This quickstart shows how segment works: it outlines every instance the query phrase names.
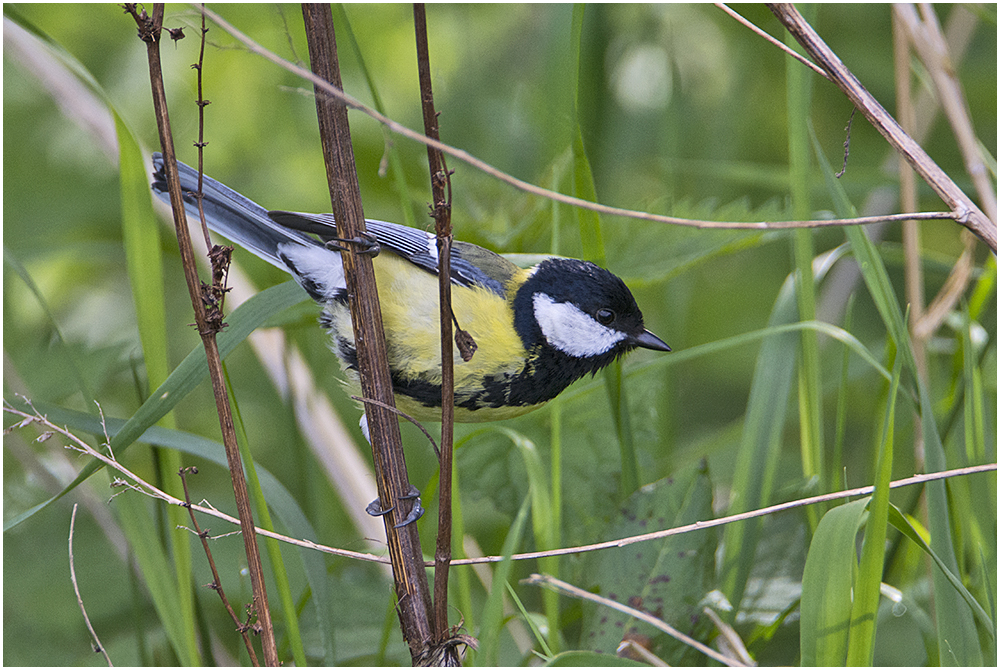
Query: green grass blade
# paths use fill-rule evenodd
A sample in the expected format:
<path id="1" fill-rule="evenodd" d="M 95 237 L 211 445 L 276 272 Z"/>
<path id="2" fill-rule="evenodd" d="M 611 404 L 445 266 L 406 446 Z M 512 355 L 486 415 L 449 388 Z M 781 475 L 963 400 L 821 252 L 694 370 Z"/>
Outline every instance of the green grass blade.
<path id="1" fill-rule="evenodd" d="M 296 666 L 303 667 L 307 665 L 304 647 L 298 622 L 298 615 L 295 600 L 292 595 L 279 541 L 265 536 L 261 544 L 263 548 L 263 557 L 270 565 L 274 579 L 275 588 L 281 604 L 287 636 Z M 239 432 L 238 446 L 245 473 L 248 492 L 253 501 L 254 507 L 253 513 L 259 527 L 271 531 L 275 530 L 267 503 L 260 484 L 238 402 L 224 363 L 223 368 L 228 394 L 233 399 L 232 403 L 235 426 Z M 326 631 L 324 637 L 329 638 L 329 631 Z"/>
<path id="2" fill-rule="evenodd" d="M 932 560 L 948 581 L 967 603 L 974 614 L 993 640 L 995 638 L 995 625 L 993 619 L 972 595 L 957 576 L 949 569 L 900 510 L 892 504 L 888 512 L 888 520 L 893 526 L 921 548 Z"/>
<path id="3" fill-rule="evenodd" d="M 333 609 L 325 560 L 321 552 L 298 548 L 315 607 L 319 637 L 324 647 L 324 665 L 334 665 L 332 632 L 333 628 L 331 613 Z M 255 470 L 260 484 L 260 488 L 270 507 L 286 530 L 286 534 L 298 538 L 318 540 L 317 534 L 293 495 L 267 470 L 258 466 Z M 139 438 L 142 443 L 173 449 L 215 464 L 228 474 L 228 464 L 223 445 L 219 442 L 181 431 L 151 426 Z M 84 413 L 43 402 L 36 402 L 35 406 L 53 422 L 73 430 L 88 433 L 103 438 L 103 430 L 99 418 Z M 125 428 L 128 422 L 107 416 L 105 420 L 108 433 L 112 437 Z"/>
<path id="4" fill-rule="evenodd" d="M 797 322 L 796 280 L 793 274 L 786 279 L 772 309 L 767 328 L 751 337 L 758 337 L 764 332 L 769 333 L 758 354 L 734 476 L 730 515 L 769 505 L 781 441 L 795 361 L 787 352 L 794 349 L 798 339 L 792 331 L 808 328 L 827 333 L 850 346 L 884 376 L 889 378 L 889 374 L 853 336 L 834 326 L 819 322 Z M 738 610 L 754 558 L 760 526 L 759 519 L 727 526 L 724 541 L 725 552 L 722 563 L 721 590 Z M 728 339 L 673 354 L 667 362 L 655 361 L 660 365 L 673 364 L 690 356 L 701 355 L 707 350 L 729 347 L 733 342 Z M 826 257 L 816 270 L 814 280 L 820 282 L 832 266 L 842 257 L 843 251 L 838 249 Z"/>
<path id="5" fill-rule="evenodd" d="M 925 463 L 928 471 L 943 471 L 948 467 L 935 418 L 929 390 L 918 374 L 906 324 L 883 262 L 863 227 L 849 226 L 844 228 L 867 287 L 891 339 L 896 342 L 905 365 L 917 385 L 922 435 L 925 441 Z M 939 661 L 942 665 L 982 665 L 982 653 L 971 610 L 961 600 L 940 571 L 934 573 L 934 599 L 940 656 Z M 932 540 L 931 545 L 950 571 L 959 572 L 952 536 L 948 499 L 944 481 L 926 483 L 928 517 Z M 841 217 L 853 216 L 855 211 L 822 153 L 814 136 L 817 156 L 830 192 L 834 199 L 836 212 Z"/>
<path id="6" fill-rule="evenodd" d="M 801 666 L 843 666 L 847 658 L 851 611 L 851 596 L 856 568 L 856 536 L 865 515 L 868 502 L 867 498 L 833 508 L 822 517 L 810 543 L 802 579 L 800 638 Z"/>
<path id="7" fill-rule="evenodd" d="M 793 332 L 779 332 L 768 337 L 762 344 L 758 355 L 746 411 L 743 434 L 737 456 L 729 515 L 765 506 L 770 503 L 774 474 L 780 447 L 795 361 L 787 352 L 795 347 L 798 338 Z M 756 550 L 761 523 L 758 519 L 726 526 L 720 588 L 737 610 L 741 602 Z M 769 328 L 790 324 L 797 319 L 794 279 L 790 276 L 785 282 L 774 305 L 768 324 Z"/>
<path id="8" fill-rule="evenodd" d="M 458 609 L 462 612 L 466 627 L 470 630 L 474 630 L 476 626 L 476 615 L 472 599 L 473 586 L 472 581 L 473 572 L 469 570 L 458 570 L 455 574 L 455 584 L 457 588 L 450 589 L 451 597 L 456 601 Z M 461 558 L 467 558 L 463 544 L 465 533 L 463 507 L 461 503 L 460 468 L 455 468 L 453 475 L 453 556 Z"/>
<path id="9" fill-rule="evenodd" d="M 892 375 L 875 357 L 868 348 L 853 335 L 840 327 L 823 322 L 797 322 L 763 328 L 681 350 L 673 353 L 668 357 L 661 357 L 633 367 L 626 378 L 650 372 L 660 373 L 660 368 L 702 357 L 715 355 L 728 349 L 748 346 L 756 341 L 777 335 L 809 329 L 837 340 L 842 343 L 889 383 Z M 562 398 L 572 398 L 583 391 L 573 391 L 564 394 Z"/>
<path id="10" fill-rule="evenodd" d="M 522 458 L 528 477 L 531 500 L 533 534 L 537 549 L 543 551 L 555 549 L 557 532 L 552 512 L 551 495 L 548 487 L 545 469 L 535 444 L 521 433 L 502 427 L 496 429 L 509 438 L 517 448 Z M 547 617 L 551 620 L 558 620 L 558 594 L 548 589 L 542 593 L 550 593 L 555 597 L 543 596 L 543 601 Z M 539 558 L 539 569 L 546 574 L 552 575 L 558 568 L 558 563 L 555 557 Z M 552 629 L 550 634 L 555 635 L 558 628 Z"/>
<path id="11" fill-rule="evenodd" d="M 561 546 L 563 534 L 562 529 L 562 403 L 558 397 L 550 401 L 550 455 L 551 469 L 550 476 L 552 531 L 552 542 L 554 547 Z M 552 654 L 558 654 L 563 648 L 560 632 L 561 628 L 559 621 L 559 594 L 547 588 L 542 595 L 550 633 L 549 647 Z M 554 556 L 549 559 L 544 569 L 551 576 L 560 578 L 560 557 Z M 552 596 L 547 595 L 551 592 Z"/>
<path id="12" fill-rule="evenodd" d="M 581 76 L 580 68 L 585 4 L 575 4 L 573 11 L 571 33 L 571 47 L 573 54 L 573 85 L 574 121 L 572 143 L 573 169 L 573 193 L 576 197 L 593 202 L 598 201 L 592 169 L 584 144 L 580 110 Z M 621 475 L 620 488 L 622 501 L 639 488 L 639 470 L 628 412 L 627 396 L 622 385 L 622 370 L 620 361 L 615 360 L 603 374 L 611 407 L 612 417 L 615 424 L 621 455 Z M 574 208 L 580 232 L 584 258 L 606 267 L 606 254 L 600 217 L 597 212 L 580 208 Z"/>
<path id="13" fill-rule="evenodd" d="M 873 661 L 877 616 L 882 578 L 888 520 L 889 498 L 894 449 L 895 408 L 901 373 L 902 361 L 898 356 L 893 371 L 893 377 L 888 398 L 876 471 L 876 481 L 869 508 L 869 512 L 861 554 L 860 568 L 853 589 L 854 600 L 852 609 L 847 658 L 847 664 L 852 666 L 871 665 Z"/>
<path id="14" fill-rule="evenodd" d="M 26 268 L 17 257 L 4 245 L 4 263 L 14 270 L 37 300 L 47 318 L 60 345 L 53 350 L 53 354 L 62 357 L 87 406 L 97 411 L 92 392 L 81 371 L 81 366 L 71 347 L 68 347 L 55 316 L 49 306 L 48 302 Z"/>
<path id="15" fill-rule="evenodd" d="M 810 218 L 809 179 L 810 155 L 808 125 L 813 75 L 792 57 L 786 57 L 786 78 L 788 115 L 789 179 L 792 213 L 795 219 L 804 220 Z M 818 480 L 818 490 L 826 490 L 822 420 L 822 399 L 818 342 L 816 334 L 811 331 L 802 331 L 799 344 L 798 403 L 800 426 L 800 451 L 804 479 Z M 814 320 L 816 316 L 816 290 L 812 267 L 814 255 L 813 231 L 809 229 L 797 229 L 791 235 L 797 282 L 796 295 L 800 321 Z M 822 508 L 811 506 L 806 510 L 811 529 L 815 529 Z M 817 13 L 815 6 L 804 5 L 802 9 L 808 21 L 813 22 Z M 801 49 L 792 35 L 786 35 L 786 41 L 793 48 Z"/>
<path id="16" fill-rule="evenodd" d="M 621 470 L 620 492 L 622 501 L 639 489 L 639 470 L 628 408 L 626 391 L 623 385 L 623 377 L 621 361 L 616 359 L 604 372 L 603 376 L 606 392 L 608 396 L 612 418 L 615 425 L 621 456 Z"/>
<path id="17" fill-rule="evenodd" d="M 200 343 L 171 374 L 112 438 L 111 447 L 115 454 L 119 455 L 138 439 L 141 434 L 169 411 L 208 375 L 207 364 L 203 348 Z M 224 358 L 256 328 L 276 314 L 306 299 L 306 293 L 294 281 L 290 281 L 271 287 L 253 296 L 234 311 L 227 320 L 228 326 L 217 338 L 220 354 Z M 84 468 L 74 481 L 58 494 L 5 522 L 4 531 L 11 529 L 62 497 L 104 465 L 93 462 Z"/>
<path id="18" fill-rule="evenodd" d="M 849 361 L 850 347 L 844 345 L 841 367 L 841 376 L 838 389 L 832 465 L 830 475 L 831 488 L 836 491 L 846 487 L 846 482 L 842 473 L 843 463 L 843 453 L 847 416 L 847 390 L 849 378 Z M 848 299 L 844 317 L 844 330 L 850 332 L 853 316 L 855 295 L 853 292 Z"/>
<path id="19" fill-rule="evenodd" d="M 480 641 L 480 648 L 475 654 L 474 665 L 494 667 L 499 664 L 500 635 L 504 627 L 503 616 L 503 596 L 513 566 L 510 557 L 521 543 L 532 498 L 530 494 L 524 500 L 512 524 L 502 547 L 503 560 L 498 564 L 493 574 L 492 588 L 483 611 L 483 618 L 478 637 Z"/>
<path id="20" fill-rule="evenodd" d="M 988 255 L 979 279 L 973 288 L 969 298 L 969 312 L 973 319 L 979 319 L 984 309 L 990 306 L 991 299 L 995 302 L 995 295 L 997 274 L 996 255 Z"/>
<path id="21" fill-rule="evenodd" d="M 580 105 L 581 91 L 581 62 L 582 38 L 585 4 L 577 3 L 573 8 L 571 35 L 572 67 L 573 127 L 572 147 L 573 151 L 573 192 L 576 197 L 594 202 L 598 201 L 591 167 L 584 144 Z M 580 230 L 585 260 L 590 260 L 602 266 L 606 266 L 606 256 L 600 217 L 596 211 L 574 208 Z"/>
<path id="22" fill-rule="evenodd" d="M 127 490 L 123 495 L 116 497 L 113 504 L 124 532 L 129 539 L 129 544 L 142 571 L 145 584 L 153 601 L 154 608 L 173 649 L 181 664 L 190 666 L 199 665 L 201 661 L 192 632 L 178 614 L 181 610 L 178 586 L 166 554 L 159 542 L 152 516 L 146 506 L 146 497 Z"/>
<path id="23" fill-rule="evenodd" d="M 987 462 L 985 431 L 985 412 L 983 402 L 984 395 L 982 373 L 976 359 L 972 335 L 972 320 L 967 303 L 963 308 L 962 346 L 963 360 L 963 374 L 966 391 L 964 404 L 965 422 L 964 420 L 966 457 L 969 463 L 982 463 Z"/>
<path id="24" fill-rule="evenodd" d="M 167 331 L 162 258 L 158 222 L 153 210 L 146 169 L 138 142 L 116 111 L 112 109 L 118 139 L 123 239 L 130 282 L 149 388 L 156 388 L 168 378 L 169 370 L 166 335 Z M 180 608 L 172 615 L 179 617 L 186 634 L 187 643 L 196 649 L 194 589 L 190 535 L 168 532 L 176 576 Z M 182 485 L 177 474 L 181 467 L 180 454 L 165 448 L 156 459 L 164 489 L 174 497 L 183 498 Z M 167 528 L 174 528 L 186 522 L 185 510 L 172 507 L 166 510 Z M 168 413 L 158 421 L 165 428 L 175 428 L 173 416 Z M 139 532 L 152 532 L 154 528 L 141 528 Z"/>
<path id="25" fill-rule="evenodd" d="M 549 659 L 554 655 L 545 637 L 539 628 L 535 620 L 527 610 L 523 603 L 511 585 L 507 583 L 507 593 L 520 613 L 522 618 L 529 628 L 542 651 L 540 653 L 544 660 Z"/>

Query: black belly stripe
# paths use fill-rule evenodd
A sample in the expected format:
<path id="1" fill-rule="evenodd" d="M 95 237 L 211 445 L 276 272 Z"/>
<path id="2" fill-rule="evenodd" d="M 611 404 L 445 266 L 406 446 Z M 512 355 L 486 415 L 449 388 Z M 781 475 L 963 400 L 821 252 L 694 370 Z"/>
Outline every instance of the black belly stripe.
<path id="1" fill-rule="evenodd" d="M 616 359 L 616 352 L 610 352 L 601 356 L 588 359 L 573 358 L 545 345 L 536 346 L 527 358 L 529 362 L 519 372 L 485 376 L 476 390 L 460 390 L 456 395 L 456 407 L 471 411 L 507 407 L 523 407 L 537 405 L 551 400 L 572 383 L 589 373 L 593 374 Z M 401 371 L 390 369 L 394 394 L 409 398 L 428 408 L 439 408 L 441 404 L 441 385 L 404 375 Z M 336 334 L 336 328 L 331 330 L 337 354 L 348 369 L 358 371 L 357 353 L 353 342 Z M 324 325 L 332 325 L 332 319 L 327 318 Z"/>

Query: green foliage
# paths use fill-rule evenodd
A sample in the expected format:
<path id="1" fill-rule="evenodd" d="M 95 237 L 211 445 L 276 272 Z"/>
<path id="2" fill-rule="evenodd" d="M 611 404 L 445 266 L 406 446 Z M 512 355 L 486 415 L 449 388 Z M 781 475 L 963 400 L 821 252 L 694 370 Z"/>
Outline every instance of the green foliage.
<path id="1" fill-rule="evenodd" d="M 552 665 L 632 664 L 613 653 L 632 620 L 519 581 L 535 571 L 629 601 L 716 648 L 720 633 L 701 608 L 713 607 L 761 664 L 996 664 L 996 475 L 992 472 L 888 492 L 890 478 L 996 461 L 996 258 L 977 244 L 969 285 L 927 345 L 927 377 L 917 375 L 918 351 L 905 323 L 905 261 L 898 227 L 785 231 L 698 230 L 585 213 L 519 192 L 452 159 L 456 237 L 506 253 L 598 258 L 631 286 L 649 327 L 673 347 L 674 353 L 636 352 L 604 378 L 581 380 L 547 408 L 501 425 L 456 427 L 455 552 L 494 554 L 592 544 L 846 488 L 878 484 L 874 497 L 796 510 L 590 555 L 488 564 L 484 573 L 453 566 L 449 617 L 482 643 L 475 662 L 519 666 L 540 655 Z M 896 211 L 896 158 L 871 126 L 854 119 L 847 172 L 837 180 L 850 104 L 839 92 L 709 5 L 605 6 L 428 6 L 431 62 L 443 140 L 520 178 L 610 205 L 692 218 L 757 221 Z M 148 197 L 149 152 L 158 148 L 144 51 L 131 20 L 114 5 L 4 5 L 4 398 L 27 395 L 52 421 L 111 451 L 140 478 L 178 495 L 177 467 L 197 465 L 191 496 L 231 513 L 233 504 L 212 396 L 170 225 L 157 230 Z M 25 428 L 4 436 L 4 664 L 83 666 L 94 658 L 69 580 L 64 544 L 71 500 L 83 500 L 74 539 L 77 577 L 91 620 L 116 665 L 249 662 L 215 593 L 201 545 L 185 532 L 186 511 L 108 489 L 109 473 Z M 258 482 L 258 523 L 295 538 L 362 551 L 366 537 L 347 511 L 357 504 L 324 469 L 295 417 L 301 408 L 243 342 L 258 328 L 282 328 L 370 467 L 355 405 L 340 389 L 338 366 L 304 293 L 275 269 L 237 250 L 235 259 L 258 293 L 229 315 L 220 342 Z M 329 197 L 317 140 L 311 86 L 249 52 L 212 26 L 205 62 L 207 172 L 267 207 L 328 212 Z M 315 551 L 268 543 L 265 567 L 281 658 L 297 665 L 408 664 L 385 570 Z M 411 9 L 401 5 L 347 5 L 335 11 L 345 89 L 411 128 L 420 128 Z M 425 150 L 352 111 L 352 132 L 367 217 L 429 226 Z M 819 32 L 875 96 L 892 110 L 894 87 L 890 8 L 880 5 L 824 5 L 813 9 Z M 996 170 L 996 10 L 980 9 L 965 55 L 954 55 L 977 137 Z M 171 117 L 181 160 L 195 162 L 197 13 L 168 6 L 167 26 L 186 26 L 186 39 L 162 47 Z M 302 22 L 296 6 L 226 5 L 220 13 L 264 46 L 293 61 L 306 57 Z M 926 300 L 939 292 L 963 248 L 960 227 L 950 221 L 920 224 Z M 416 430 L 405 427 L 408 468 L 430 511 L 419 525 L 425 553 L 432 554 L 438 464 Z M 240 613 L 250 596 L 241 540 L 213 518 L 212 549 L 228 597 Z M 968 194 L 974 193 L 952 133 L 940 119 L 920 143 Z M 705 656 L 640 624 L 635 633 L 670 663 L 706 664 Z M 775 36 L 782 30 L 763 7 L 740 11 Z M 943 208 L 928 188 L 919 189 L 922 210 Z M 934 6 L 945 25 L 965 7 Z"/>
<path id="2" fill-rule="evenodd" d="M 650 612 L 672 626 L 698 639 L 706 636 L 713 627 L 702 611 L 702 601 L 715 583 L 716 533 L 707 531 L 604 551 L 584 557 L 582 572 L 586 577 L 583 586 L 593 593 Z M 685 468 L 669 478 L 645 486 L 626 501 L 621 511 L 608 525 L 599 541 L 607 541 L 644 533 L 651 529 L 681 526 L 711 517 L 712 490 L 707 466 Z M 584 648 L 609 655 L 614 654 L 624 635 L 631 639 L 644 641 L 643 645 L 671 665 L 699 664 L 700 653 L 666 635 L 621 613 L 593 604 L 584 607 L 581 637 L 585 642 Z"/>

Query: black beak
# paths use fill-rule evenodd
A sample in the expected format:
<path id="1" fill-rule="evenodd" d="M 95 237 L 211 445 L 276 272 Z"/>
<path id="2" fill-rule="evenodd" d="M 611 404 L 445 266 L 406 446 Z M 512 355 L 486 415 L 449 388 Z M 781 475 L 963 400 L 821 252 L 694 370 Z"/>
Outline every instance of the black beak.
<path id="1" fill-rule="evenodd" d="M 659 351 L 670 352 L 671 348 L 659 338 L 648 330 L 644 330 L 640 335 L 631 338 L 632 343 L 640 347 Z"/>

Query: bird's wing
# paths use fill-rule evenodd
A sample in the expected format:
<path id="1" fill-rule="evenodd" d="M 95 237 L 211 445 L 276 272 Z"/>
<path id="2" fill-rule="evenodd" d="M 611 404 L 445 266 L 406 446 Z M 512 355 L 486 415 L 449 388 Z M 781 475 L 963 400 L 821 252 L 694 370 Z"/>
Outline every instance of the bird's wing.
<path id="1" fill-rule="evenodd" d="M 522 270 L 499 255 L 470 243 L 454 242 L 452 247 L 451 266 L 451 279 L 453 284 L 461 286 L 479 286 L 506 298 L 505 287 L 509 280 Z M 432 274 L 438 274 L 438 257 L 436 236 L 432 233 L 394 223 L 367 219 L 366 224 L 367 232 L 382 246 Z M 269 215 L 276 223 L 291 229 L 316 235 L 325 242 L 339 239 L 333 214 L 315 214 L 281 211 L 269 211 Z"/>

